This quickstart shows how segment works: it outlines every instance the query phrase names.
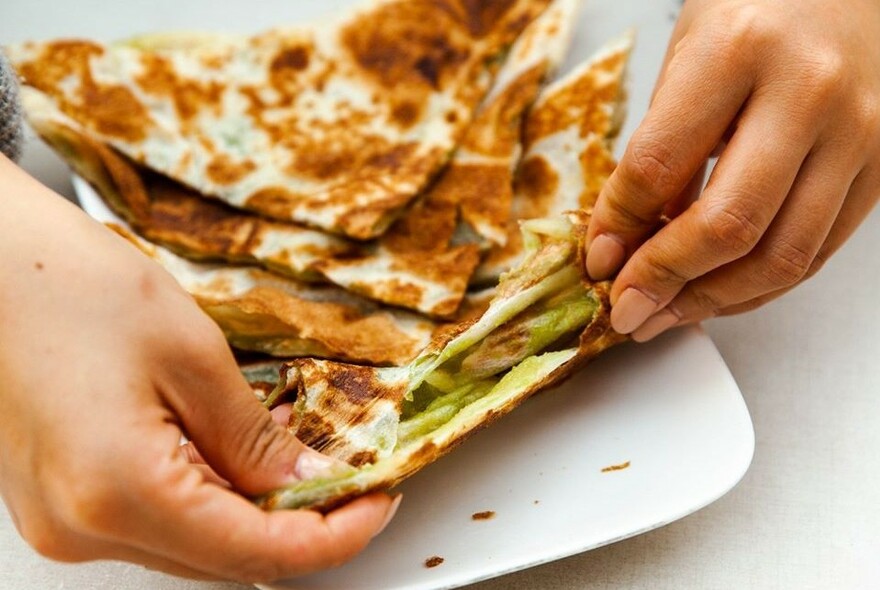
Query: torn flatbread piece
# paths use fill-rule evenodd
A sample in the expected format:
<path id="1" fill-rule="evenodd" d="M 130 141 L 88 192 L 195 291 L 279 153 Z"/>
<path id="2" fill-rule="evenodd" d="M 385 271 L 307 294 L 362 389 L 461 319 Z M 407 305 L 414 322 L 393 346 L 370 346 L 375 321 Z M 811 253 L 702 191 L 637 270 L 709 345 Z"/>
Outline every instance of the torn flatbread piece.
<path id="1" fill-rule="evenodd" d="M 507 227 L 508 240 L 502 245 L 494 247 L 476 271 L 472 281 L 475 285 L 495 283 L 502 274 L 523 259 L 523 244 L 518 226 L 521 220 L 547 217 L 578 208 L 589 210 L 595 202 L 602 187 L 616 165 L 613 153 L 614 143 L 625 117 L 626 87 L 626 67 L 633 44 L 633 34 L 628 34 L 602 47 L 598 53 L 558 81 L 545 88 L 525 119 L 524 136 L 525 152 L 517 169 L 511 215 Z"/>
<path id="2" fill-rule="evenodd" d="M 270 493 L 258 501 L 266 509 L 311 507 L 326 510 L 367 492 L 390 488 L 449 451 L 475 431 L 510 411 L 534 393 L 560 382 L 600 352 L 625 339 L 610 328 L 608 293 L 610 283 L 593 283 L 584 275 L 582 253 L 588 218 L 583 211 L 560 217 L 523 223 L 526 257 L 522 265 L 505 275 L 489 308 L 479 318 L 459 326 L 438 339 L 406 367 L 377 369 L 304 359 L 289 364 L 267 405 L 296 396 L 290 429 L 314 448 L 349 462 L 331 474 Z"/>
<path id="3" fill-rule="evenodd" d="M 580 0 L 555 0 L 517 39 L 454 156 L 425 195 L 362 256 L 328 258 L 316 264 L 316 268 L 331 281 L 366 297 L 394 305 L 414 309 L 436 317 L 449 317 L 456 311 L 480 258 L 480 251 L 493 244 L 502 245 L 506 242 L 512 195 L 513 171 L 520 154 L 521 120 L 528 107 L 534 102 L 545 81 L 560 64 L 569 46 Z"/>
<path id="4" fill-rule="evenodd" d="M 139 238 L 116 225 L 115 230 L 164 267 L 221 328 L 230 344 L 238 349 L 259 352 L 281 357 L 315 356 L 376 365 L 401 365 L 416 357 L 431 339 L 438 327 L 435 322 L 408 312 L 388 309 L 331 285 L 310 285 L 275 275 L 259 268 L 194 263 Z"/>
<path id="5" fill-rule="evenodd" d="M 363 240 L 379 235 L 446 162 L 488 88 L 501 55 L 525 27 L 546 7 L 550 0 L 383 0 L 371 2 L 328 25 L 275 30 L 251 37 L 227 37 L 200 48 L 198 40 L 187 44 L 180 35 L 174 42 L 141 41 L 108 45 L 80 39 L 16 45 L 6 49 L 24 84 L 46 94 L 68 116 L 135 161 L 231 205 L 285 221 L 296 221 Z"/>

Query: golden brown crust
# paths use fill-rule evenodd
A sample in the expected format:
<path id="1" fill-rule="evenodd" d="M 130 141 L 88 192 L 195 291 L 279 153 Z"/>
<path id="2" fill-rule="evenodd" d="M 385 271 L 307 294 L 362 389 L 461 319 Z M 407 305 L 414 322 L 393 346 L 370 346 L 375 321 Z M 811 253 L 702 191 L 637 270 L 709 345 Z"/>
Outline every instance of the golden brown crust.
<path id="1" fill-rule="evenodd" d="M 136 43 L 107 46 L 85 41 L 62 41 L 19 47 L 13 59 L 26 84 L 50 96 L 62 112 L 133 159 L 219 199 L 283 221 L 294 220 L 363 240 L 378 237 L 446 162 L 488 86 L 494 60 L 550 0 L 390 0 L 353 13 L 335 27 L 326 29 L 276 30 L 214 48 L 171 44 L 151 50 Z"/>

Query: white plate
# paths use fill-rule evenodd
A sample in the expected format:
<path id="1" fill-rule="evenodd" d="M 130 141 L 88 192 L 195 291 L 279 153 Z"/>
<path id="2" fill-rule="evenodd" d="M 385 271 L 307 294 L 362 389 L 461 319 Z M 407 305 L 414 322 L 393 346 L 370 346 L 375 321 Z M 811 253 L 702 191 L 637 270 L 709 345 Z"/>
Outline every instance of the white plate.
<path id="1" fill-rule="evenodd" d="M 754 435 L 746 406 L 722 359 L 706 334 L 696 327 L 665 336 L 645 346 L 627 345 L 608 352 L 562 387 L 539 396 L 400 486 L 405 498 L 397 517 L 360 557 L 338 570 L 265 587 L 302 590 L 405 590 L 452 588 L 578 553 L 656 528 L 691 513 L 721 497 L 737 483 L 749 466 L 754 448 Z M 634 25 L 639 33 L 631 70 L 631 114 L 623 135 L 627 138 L 645 109 L 679 2 L 674 0 L 652 2 L 592 0 L 583 11 L 568 66 L 577 63 L 607 39 Z M 150 22 L 150 29 L 198 27 L 200 15 L 211 14 L 210 28 L 253 31 L 273 22 L 310 18 L 352 3 L 345 0 L 267 0 L 254 12 L 246 1 L 229 2 L 229 11 L 211 11 L 209 0 L 193 0 L 184 7 L 173 0 L 155 1 L 193 10 L 168 11 L 168 22 Z M 84 208 L 100 220 L 114 219 L 87 184 L 75 178 L 75 188 Z M 423 563 L 431 556 L 441 556 L 445 562 L 429 570 Z M 473 521 L 472 513 L 495 511 L 493 520 Z M 630 462 L 630 468 L 603 473 L 604 467 Z M 166 12 L 150 9 L 150 19 Z"/>

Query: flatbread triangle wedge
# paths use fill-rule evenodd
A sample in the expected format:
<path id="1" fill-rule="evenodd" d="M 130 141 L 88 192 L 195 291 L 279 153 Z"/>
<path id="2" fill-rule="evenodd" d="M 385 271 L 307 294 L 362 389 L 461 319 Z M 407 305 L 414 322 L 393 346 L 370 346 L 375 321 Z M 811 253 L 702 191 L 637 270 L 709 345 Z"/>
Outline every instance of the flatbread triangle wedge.
<path id="1" fill-rule="evenodd" d="M 524 154 L 518 164 L 507 231 L 508 239 L 503 243 L 493 246 L 472 277 L 472 284 L 494 284 L 502 274 L 522 260 L 524 251 L 518 224 L 521 220 L 547 217 L 578 208 L 588 210 L 594 205 L 600 190 L 616 165 L 613 154 L 614 144 L 626 114 L 626 78 L 628 59 L 633 47 L 634 35 L 630 32 L 605 44 L 596 54 L 544 89 L 531 109 L 523 127 Z"/>
<path id="2" fill-rule="evenodd" d="M 379 236 L 446 162 L 490 84 L 500 58 L 522 29 L 548 5 L 550 0 L 373 0 L 325 25 L 274 30 L 251 37 L 214 38 L 204 44 L 145 39 L 135 43 L 106 45 L 84 40 L 61 40 L 12 46 L 5 49 L 24 84 L 40 92 L 91 133 L 135 161 L 231 205 L 285 221 L 295 221 L 359 239 Z"/>

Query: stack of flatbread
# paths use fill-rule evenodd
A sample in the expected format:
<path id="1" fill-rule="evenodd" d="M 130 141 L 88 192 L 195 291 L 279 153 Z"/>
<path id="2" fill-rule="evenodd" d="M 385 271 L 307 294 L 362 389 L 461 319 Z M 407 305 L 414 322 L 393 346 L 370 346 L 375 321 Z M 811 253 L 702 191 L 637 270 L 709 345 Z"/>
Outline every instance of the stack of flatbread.
<path id="1" fill-rule="evenodd" d="M 294 400 L 290 429 L 311 446 L 345 460 L 351 467 L 320 481 L 311 481 L 261 499 L 265 507 L 330 506 L 359 493 L 392 485 L 440 455 L 478 426 L 567 375 L 584 360 L 621 339 L 608 329 L 606 285 L 593 285 L 583 277 L 578 252 L 588 212 L 614 165 L 611 148 L 623 118 L 624 74 L 632 38 L 617 39 L 562 78 L 554 79 L 568 48 L 580 0 L 374 0 L 336 20 L 319 25 L 277 29 L 257 35 L 156 34 L 108 45 L 78 39 L 29 43 L 4 49 L 22 78 L 24 106 L 34 129 L 92 186 L 127 226 L 116 229 L 171 273 L 221 327 L 234 348 L 287 360 L 248 368 L 244 372 L 268 405 Z"/>

